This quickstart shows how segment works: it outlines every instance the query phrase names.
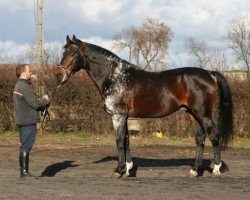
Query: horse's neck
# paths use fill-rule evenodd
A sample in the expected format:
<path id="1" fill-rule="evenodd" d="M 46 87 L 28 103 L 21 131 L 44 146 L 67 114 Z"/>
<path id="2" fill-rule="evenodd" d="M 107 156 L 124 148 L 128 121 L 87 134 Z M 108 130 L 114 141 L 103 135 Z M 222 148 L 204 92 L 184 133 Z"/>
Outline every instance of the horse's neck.
<path id="1" fill-rule="evenodd" d="M 96 64 L 90 64 L 90 69 L 88 70 L 87 71 L 88 74 L 102 95 L 102 91 L 103 83 L 107 80 L 110 75 L 111 71 L 111 66 L 107 66 L 107 64 L 105 65 L 106 64 L 101 65 L 100 63 Z"/>
<path id="2" fill-rule="evenodd" d="M 107 80 L 113 76 L 117 77 L 115 78 L 119 78 L 118 76 L 120 75 L 122 66 L 122 60 L 117 57 L 116 57 L 113 55 L 107 55 L 100 53 L 101 54 L 95 53 L 91 52 L 88 56 L 88 61 L 89 66 L 87 72 L 90 77 L 97 87 L 101 94 L 102 95 L 103 90 L 106 84 Z M 94 56 L 90 56 L 90 55 L 91 53 L 96 54 Z M 94 61 L 90 58 L 95 57 Z"/>

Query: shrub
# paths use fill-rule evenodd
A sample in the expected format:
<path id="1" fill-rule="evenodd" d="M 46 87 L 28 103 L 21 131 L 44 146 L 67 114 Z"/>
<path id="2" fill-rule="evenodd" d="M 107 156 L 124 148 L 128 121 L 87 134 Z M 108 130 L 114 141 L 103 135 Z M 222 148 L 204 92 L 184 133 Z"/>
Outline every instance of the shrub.
<path id="1" fill-rule="evenodd" d="M 113 130 L 110 116 L 104 112 L 101 98 L 98 90 L 85 72 L 81 71 L 72 76 L 70 80 L 62 86 L 55 96 L 50 107 L 51 120 L 46 122 L 45 126 L 45 130 L 50 132 L 73 131 L 83 130 L 90 133 L 95 134 L 113 133 Z M 193 134 L 193 129 L 189 121 L 189 118 L 185 111 L 180 111 L 178 112 L 166 117 L 157 119 L 148 119 L 140 120 L 141 128 L 140 134 L 148 135 L 158 131 L 168 136 L 188 136 Z M 232 92 L 234 107 L 234 125 L 236 135 L 240 137 L 250 137 L 249 128 L 250 130 L 250 111 L 249 107 L 250 99 L 250 81 L 237 81 L 231 80 L 229 81 Z M 15 126 L 13 116 L 13 108 L 12 95 L 15 84 L 17 80 L 14 74 L 15 65 L 2 65 L 0 68 L 0 98 L 1 102 L 0 107 L 0 111 L 3 115 L 0 115 L 0 131 L 10 131 L 15 129 Z M 33 84 L 37 93 L 37 94 L 48 93 L 55 87 L 56 81 L 50 66 L 45 67 L 42 75 L 38 76 L 37 80 Z"/>

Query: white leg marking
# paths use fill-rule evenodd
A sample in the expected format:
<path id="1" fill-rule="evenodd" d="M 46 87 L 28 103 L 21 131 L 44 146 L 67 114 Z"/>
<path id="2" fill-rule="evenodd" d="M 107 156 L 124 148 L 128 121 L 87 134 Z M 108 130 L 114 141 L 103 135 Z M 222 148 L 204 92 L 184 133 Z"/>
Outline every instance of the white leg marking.
<path id="1" fill-rule="evenodd" d="M 192 169 L 190 171 L 190 176 L 193 177 L 197 177 L 198 175 L 198 173 Z"/>
<path id="2" fill-rule="evenodd" d="M 213 172 L 212 174 L 216 176 L 220 176 L 221 175 L 220 168 L 222 165 L 222 163 L 221 163 L 217 165 L 215 163 L 214 167 Z"/>
<path id="3" fill-rule="evenodd" d="M 133 162 L 126 162 L 126 175 L 128 175 L 129 177 L 130 173 L 129 175 L 129 170 L 133 168 Z"/>

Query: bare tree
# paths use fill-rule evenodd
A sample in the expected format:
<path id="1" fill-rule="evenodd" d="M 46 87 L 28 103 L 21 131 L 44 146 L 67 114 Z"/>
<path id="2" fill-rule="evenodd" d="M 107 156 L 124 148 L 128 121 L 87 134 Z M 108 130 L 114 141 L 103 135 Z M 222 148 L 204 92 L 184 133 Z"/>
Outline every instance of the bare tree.
<path id="1" fill-rule="evenodd" d="M 249 80 L 250 78 L 250 20 L 246 17 L 239 17 L 241 18 L 236 18 L 231 20 L 229 23 L 227 37 L 226 37 L 228 44 L 229 47 L 233 52 L 236 58 L 237 62 L 242 63 L 246 69 L 248 74 L 247 76 Z"/>
<path id="2" fill-rule="evenodd" d="M 195 62 L 194 65 L 195 67 L 206 68 L 206 66 L 208 62 L 208 55 L 207 57 L 209 47 L 208 46 L 204 41 L 202 42 L 200 42 L 192 37 L 186 39 L 185 45 L 189 52 L 189 54 L 195 58 Z"/>
<path id="3" fill-rule="evenodd" d="M 144 23 L 143 23 L 141 27 L 133 27 L 126 29 L 117 34 L 115 38 L 116 40 L 114 47 L 120 50 L 127 48 L 129 49 L 129 60 L 135 59 L 138 66 L 141 57 L 145 64 L 143 68 L 146 70 L 152 70 L 154 65 L 155 69 L 157 65 L 158 66 L 166 66 L 164 60 L 168 54 L 168 49 L 169 45 L 173 38 L 173 34 L 170 27 L 157 19 L 146 19 Z"/>
<path id="4" fill-rule="evenodd" d="M 226 70 L 228 69 L 227 58 L 226 54 L 225 49 L 223 49 L 219 47 L 211 46 L 209 49 L 209 55 L 208 64 L 209 68 L 213 70 L 217 70 L 221 71 Z"/>
<path id="5" fill-rule="evenodd" d="M 186 39 L 185 46 L 191 56 L 193 60 L 193 64 L 191 64 L 195 67 L 217 70 L 223 70 L 226 68 L 227 62 L 226 56 L 225 52 L 221 48 L 213 46 L 209 46 L 208 44 L 203 41 L 201 42 L 196 39 L 192 37 Z"/>
<path id="6" fill-rule="evenodd" d="M 30 48 L 29 48 L 23 52 L 24 56 L 25 56 L 25 60 L 28 60 L 26 61 L 24 62 L 31 63 L 35 63 L 36 61 L 36 56 L 35 52 L 36 54 L 36 49 L 35 45 L 31 45 Z"/>
<path id="7" fill-rule="evenodd" d="M 120 51 L 127 48 L 129 49 L 129 62 L 133 61 L 132 60 L 132 51 L 134 50 L 135 46 L 135 38 L 133 37 L 133 33 L 135 30 L 134 26 L 129 28 L 126 28 L 124 29 L 120 32 L 116 34 L 114 38 L 115 42 L 114 41 L 113 47 Z"/>
<path id="8" fill-rule="evenodd" d="M 4 43 L 1 44 L 0 42 L 1 46 L 0 47 L 0 63 L 2 63 L 4 59 L 3 58 L 3 53 Z"/>
<path id="9" fill-rule="evenodd" d="M 170 27 L 162 22 L 159 21 L 159 19 L 146 19 L 141 28 L 139 28 L 134 34 L 135 39 L 136 37 L 136 44 L 137 48 L 145 61 L 146 61 L 146 66 L 145 64 L 144 69 L 148 70 L 152 70 L 153 64 L 156 68 L 156 65 L 161 64 L 164 68 L 164 60 L 166 56 L 167 54 L 168 56 L 168 49 L 169 45 L 172 40 L 173 36 L 173 34 Z"/>

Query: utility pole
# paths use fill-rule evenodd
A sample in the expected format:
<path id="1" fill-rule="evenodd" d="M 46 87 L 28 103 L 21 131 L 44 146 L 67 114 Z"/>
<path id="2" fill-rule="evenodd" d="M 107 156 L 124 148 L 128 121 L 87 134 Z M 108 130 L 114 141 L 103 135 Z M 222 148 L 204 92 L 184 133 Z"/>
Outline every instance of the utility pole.
<path id="1" fill-rule="evenodd" d="M 37 82 L 37 90 L 38 94 L 44 94 L 45 87 L 44 86 L 44 1 L 42 0 L 36 0 L 36 57 L 37 73 L 38 77 Z"/>
<path id="2" fill-rule="evenodd" d="M 42 70 L 42 67 L 44 63 L 44 1 L 42 0 L 36 0 L 36 63 L 38 67 L 39 71 Z"/>

